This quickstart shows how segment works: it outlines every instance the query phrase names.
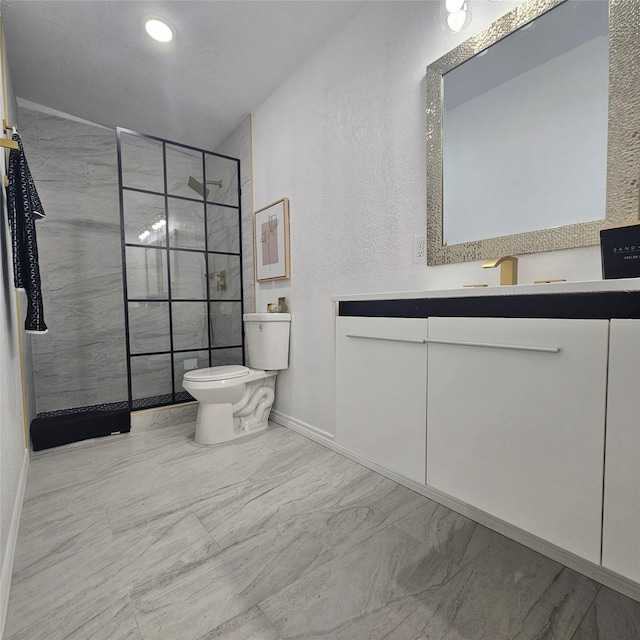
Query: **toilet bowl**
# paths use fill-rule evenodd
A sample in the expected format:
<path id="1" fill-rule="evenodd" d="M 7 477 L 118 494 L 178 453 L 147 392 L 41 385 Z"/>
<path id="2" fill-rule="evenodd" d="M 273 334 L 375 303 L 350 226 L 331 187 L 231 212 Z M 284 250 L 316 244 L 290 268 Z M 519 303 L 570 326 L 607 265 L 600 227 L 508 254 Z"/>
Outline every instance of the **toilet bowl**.
<path id="1" fill-rule="evenodd" d="M 275 384 L 278 370 L 288 368 L 288 358 L 290 314 L 247 314 L 243 315 L 249 364 L 260 368 L 237 365 L 229 365 L 192 370 L 184 374 L 182 387 L 199 402 L 195 436 L 195 441 L 200 444 L 216 444 L 233 440 L 263 431 L 267 428 L 269 414 L 275 398 Z"/>

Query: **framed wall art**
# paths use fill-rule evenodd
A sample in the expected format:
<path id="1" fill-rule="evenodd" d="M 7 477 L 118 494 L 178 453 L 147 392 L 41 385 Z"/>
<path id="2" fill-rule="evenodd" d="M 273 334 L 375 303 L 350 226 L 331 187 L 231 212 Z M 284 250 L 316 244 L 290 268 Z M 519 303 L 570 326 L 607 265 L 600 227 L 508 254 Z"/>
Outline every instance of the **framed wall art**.
<path id="1" fill-rule="evenodd" d="M 256 281 L 261 282 L 290 278 L 289 212 L 289 202 L 287 198 L 283 198 L 255 212 L 253 216 L 254 254 Z"/>

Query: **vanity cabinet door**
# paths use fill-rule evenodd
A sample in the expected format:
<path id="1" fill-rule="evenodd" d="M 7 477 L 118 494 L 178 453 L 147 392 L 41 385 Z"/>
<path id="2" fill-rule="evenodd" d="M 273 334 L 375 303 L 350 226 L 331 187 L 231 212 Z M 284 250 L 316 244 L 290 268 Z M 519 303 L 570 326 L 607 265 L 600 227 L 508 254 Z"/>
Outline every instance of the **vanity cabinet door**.
<path id="1" fill-rule="evenodd" d="M 635 320 L 611 319 L 606 442 L 602 566 L 640 583 L 640 320 Z"/>
<path id="2" fill-rule="evenodd" d="M 336 330 L 336 443 L 389 470 L 422 484 L 425 482 L 426 396 L 427 346 L 421 342 L 427 337 L 427 319 L 407 319 L 338 317 Z"/>
<path id="3" fill-rule="evenodd" d="M 429 318 L 429 340 L 478 343 L 482 346 L 429 343 L 427 438 L 427 485 L 593 562 L 600 563 L 605 409 L 607 374 L 608 320 L 469 318 Z M 559 348 L 558 352 L 535 349 L 539 347 Z"/>

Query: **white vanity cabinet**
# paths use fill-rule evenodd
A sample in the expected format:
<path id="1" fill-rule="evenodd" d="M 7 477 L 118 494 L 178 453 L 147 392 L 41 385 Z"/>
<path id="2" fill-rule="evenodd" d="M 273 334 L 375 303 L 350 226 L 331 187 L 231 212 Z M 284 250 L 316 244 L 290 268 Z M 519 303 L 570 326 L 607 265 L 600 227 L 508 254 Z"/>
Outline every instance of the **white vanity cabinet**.
<path id="1" fill-rule="evenodd" d="M 604 499 L 602 565 L 636 582 L 640 582 L 640 319 L 612 319 L 610 331 L 609 380 L 607 415 Z"/>
<path id="2" fill-rule="evenodd" d="M 427 334 L 427 319 L 338 317 L 336 331 L 336 442 L 343 447 L 389 470 L 422 484 L 425 478 L 426 400 L 427 347 L 423 342 Z"/>
<path id="3" fill-rule="evenodd" d="M 513 318 L 429 318 L 427 442 L 427 485 L 595 563 L 600 563 L 604 434 L 607 382 L 608 320 L 583 320 Z"/>

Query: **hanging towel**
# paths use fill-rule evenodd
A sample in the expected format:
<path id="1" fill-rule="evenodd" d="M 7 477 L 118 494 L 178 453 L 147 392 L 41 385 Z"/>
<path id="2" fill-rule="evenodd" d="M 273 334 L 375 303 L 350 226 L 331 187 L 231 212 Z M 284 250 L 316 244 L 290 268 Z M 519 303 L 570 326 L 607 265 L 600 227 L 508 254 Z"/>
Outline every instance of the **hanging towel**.
<path id="1" fill-rule="evenodd" d="M 11 138 L 18 143 L 19 149 L 10 149 L 8 176 L 9 182 L 7 190 L 8 212 L 12 237 L 14 278 L 15 287 L 27 292 L 27 311 L 24 330 L 29 333 L 47 333 L 48 329 L 44 321 L 42 296 L 35 223 L 35 218 L 44 218 L 45 214 L 25 157 L 20 136 L 15 131 Z"/>

